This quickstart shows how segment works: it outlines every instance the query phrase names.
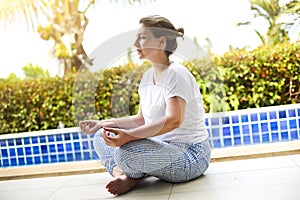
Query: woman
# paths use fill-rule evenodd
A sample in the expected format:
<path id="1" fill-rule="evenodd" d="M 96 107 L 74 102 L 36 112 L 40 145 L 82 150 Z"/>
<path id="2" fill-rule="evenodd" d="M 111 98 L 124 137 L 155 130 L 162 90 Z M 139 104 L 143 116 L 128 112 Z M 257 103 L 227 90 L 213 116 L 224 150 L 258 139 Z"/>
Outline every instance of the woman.
<path id="1" fill-rule="evenodd" d="M 146 176 L 154 176 L 171 183 L 189 181 L 202 175 L 209 166 L 210 158 L 210 148 L 208 140 L 208 134 L 205 125 L 203 104 L 201 95 L 197 84 L 193 76 L 184 66 L 170 61 L 169 57 L 177 47 L 176 37 L 183 37 L 184 32 L 182 28 L 176 29 L 168 19 L 160 16 L 150 16 L 141 19 L 137 38 L 134 44 L 141 59 L 147 59 L 152 63 L 152 67 L 145 72 L 139 86 L 140 104 L 139 111 L 135 116 L 97 121 L 93 120 L 80 121 L 80 129 L 87 134 L 94 134 L 94 147 L 102 163 L 114 178 L 106 187 L 111 194 L 118 195 L 125 193 L 133 188 Z"/>

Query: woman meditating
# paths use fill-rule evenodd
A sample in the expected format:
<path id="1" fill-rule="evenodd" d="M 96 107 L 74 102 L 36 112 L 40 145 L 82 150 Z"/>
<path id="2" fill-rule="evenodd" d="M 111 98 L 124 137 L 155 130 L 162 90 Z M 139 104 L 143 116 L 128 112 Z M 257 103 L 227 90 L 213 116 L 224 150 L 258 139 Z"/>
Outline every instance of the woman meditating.
<path id="1" fill-rule="evenodd" d="M 183 37 L 184 32 L 183 28 L 176 29 L 168 19 L 160 16 L 150 16 L 141 19 L 136 40 L 134 44 L 140 59 L 148 59 L 152 65 L 144 74 L 140 83 L 138 91 L 140 98 L 139 110 L 136 115 L 120 118 L 101 120 L 84 120 L 79 123 L 81 130 L 87 134 L 94 134 L 94 147 L 102 163 L 114 178 L 105 186 L 112 195 L 120 195 L 127 192 L 136 186 L 144 177 L 153 176 L 165 181 L 173 183 L 186 182 L 201 176 L 209 167 L 211 150 L 208 139 L 208 134 L 205 124 L 203 103 L 199 88 L 193 76 L 185 66 L 170 61 L 169 57 L 177 48 L 177 37 Z"/>

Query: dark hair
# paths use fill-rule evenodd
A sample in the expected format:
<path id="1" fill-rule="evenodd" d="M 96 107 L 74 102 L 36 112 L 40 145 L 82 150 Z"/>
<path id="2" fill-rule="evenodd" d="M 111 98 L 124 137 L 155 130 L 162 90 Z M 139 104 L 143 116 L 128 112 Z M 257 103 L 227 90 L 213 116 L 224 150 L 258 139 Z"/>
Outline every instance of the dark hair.
<path id="1" fill-rule="evenodd" d="M 165 52 L 167 56 L 169 56 L 176 50 L 177 46 L 177 42 L 176 38 L 178 37 L 182 37 L 183 38 L 184 33 L 184 29 L 182 28 L 175 28 L 173 24 L 166 18 L 162 17 L 158 15 L 154 15 L 152 16 L 145 17 L 141 19 L 140 19 L 139 23 L 142 24 L 150 30 L 154 36 L 154 37 L 158 38 L 163 36 L 166 37 L 166 47 Z"/>

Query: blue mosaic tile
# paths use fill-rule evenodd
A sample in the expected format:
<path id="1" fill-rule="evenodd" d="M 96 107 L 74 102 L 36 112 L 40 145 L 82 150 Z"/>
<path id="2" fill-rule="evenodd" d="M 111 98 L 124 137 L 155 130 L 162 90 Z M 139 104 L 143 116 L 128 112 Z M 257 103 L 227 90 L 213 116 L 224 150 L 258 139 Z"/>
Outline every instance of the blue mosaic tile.
<path id="1" fill-rule="evenodd" d="M 64 140 L 67 141 L 71 140 L 71 138 L 70 133 L 66 133 L 68 134 L 64 134 Z"/>
<path id="2" fill-rule="evenodd" d="M 283 130 L 287 130 L 287 122 L 285 121 L 280 121 L 280 129 Z"/>
<path id="3" fill-rule="evenodd" d="M 231 127 L 223 127 L 223 135 L 224 137 L 229 136 L 231 135 L 230 128 Z"/>
<path id="4" fill-rule="evenodd" d="M 37 164 L 41 164 L 41 161 L 40 156 L 35 156 L 34 159 L 34 163 Z"/>
<path id="5" fill-rule="evenodd" d="M 73 140 L 78 140 L 79 139 L 79 135 L 78 132 L 73 132 L 75 133 L 72 133 Z"/>
<path id="6" fill-rule="evenodd" d="M 220 137 L 220 133 L 219 128 L 212 128 L 212 137 L 217 138 L 215 137 Z"/>
<path id="7" fill-rule="evenodd" d="M 224 145 L 225 147 L 232 146 L 232 139 L 230 138 L 226 138 L 222 141 L 224 141 Z"/>
<path id="8" fill-rule="evenodd" d="M 5 158 L 8 157 L 8 150 L 6 149 L 1 149 L 1 158 Z"/>
<path id="9" fill-rule="evenodd" d="M 48 153 L 48 146 L 46 145 L 41 145 L 41 150 L 42 154 L 44 154 Z"/>
<path id="10" fill-rule="evenodd" d="M 25 151 L 26 155 L 31 155 L 32 153 L 31 147 L 25 147 Z"/>
<path id="11" fill-rule="evenodd" d="M 46 136 L 41 136 L 39 137 L 40 143 L 46 143 Z"/>
<path id="12" fill-rule="evenodd" d="M 251 124 L 252 132 L 254 133 L 258 133 L 259 131 L 259 129 L 258 124 Z"/>
<path id="13" fill-rule="evenodd" d="M 85 134 L 81 133 L 80 136 L 82 139 L 87 139 L 88 136 Z"/>
<path id="14" fill-rule="evenodd" d="M 25 145 L 30 144 L 32 144 L 30 142 L 30 138 L 28 137 L 24 138 L 23 139 Z"/>
<path id="15" fill-rule="evenodd" d="M 258 121 L 258 117 L 257 114 L 251 114 L 250 117 L 252 122 L 257 121 Z"/>
<path id="16" fill-rule="evenodd" d="M 209 124 L 208 119 L 205 119 L 205 125 L 208 126 L 209 126 Z"/>
<path id="17" fill-rule="evenodd" d="M 33 153 L 34 154 L 39 154 L 40 152 L 39 146 L 34 146 L 32 147 Z"/>
<path id="18" fill-rule="evenodd" d="M 26 164 L 28 165 L 32 165 L 33 163 L 33 158 L 31 157 L 26 157 Z"/>
<path id="19" fill-rule="evenodd" d="M 83 149 L 89 149 L 89 146 L 87 141 L 83 141 L 82 144 Z"/>
<path id="20" fill-rule="evenodd" d="M 220 139 L 216 139 L 218 140 L 213 140 L 213 145 L 212 143 L 213 148 L 221 148 L 221 143 Z"/>
<path id="21" fill-rule="evenodd" d="M 90 160 L 91 158 L 90 153 L 88 152 L 84 152 L 84 160 Z"/>
<path id="22" fill-rule="evenodd" d="M 6 167 L 10 166 L 9 159 L 4 159 L 2 160 L 2 164 L 5 168 Z"/>
<path id="23" fill-rule="evenodd" d="M 253 135 L 252 137 L 254 145 L 255 144 L 257 144 L 261 143 L 260 138 L 260 136 L 258 135 Z"/>
<path id="24" fill-rule="evenodd" d="M 56 152 L 56 148 L 55 144 L 51 144 L 50 146 L 49 144 L 49 151 L 52 153 Z"/>
<path id="25" fill-rule="evenodd" d="M 98 160 L 99 158 L 96 152 L 94 150 L 92 153 L 92 158 Z"/>
<path id="26" fill-rule="evenodd" d="M 230 124 L 230 122 L 229 117 L 223 117 L 222 120 L 222 124 Z"/>
<path id="27" fill-rule="evenodd" d="M 261 131 L 264 132 L 268 132 L 269 131 L 268 128 L 268 123 L 261 123 Z"/>
<path id="28" fill-rule="evenodd" d="M 293 120 L 289 120 L 289 125 L 290 129 L 297 129 L 297 122 L 294 118 Z"/>
<path id="29" fill-rule="evenodd" d="M 15 141 L 16 141 L 16 145 L 22 145 L 22 139 L 20 138 L 16 138 Z"/>
<path id="30" fill-rule="evenodd" d="M 81 149 L 80 146 L 80 142 L 75 142 L 74 145 L 74 150 L 77 151 Z"/>
<path id="31" fill-rule="evenodd" d="M 251 142 L 250 136 L 244 136 L 243 139 L 243 143 L 248 145 L 252 143 Z"/>
<path id="32" fill-rule="evenodd" d="M 49 159 L 48 156 L 44 155 L 43 157 L 42 155 L 42 162 L 45 163 L 49 163 Z"/>
<path id="33" fill-rule="evenodd" d="M 18 158 L 18 165 L 22 166 L 25 165 L 25 159 L 23 158 Z"/>
<path id="34" fill-rule="evenodd" d="M 66 145 L 66 151 L 70 152 L 70 151 L 74 150 L 72 149 L 72 145 L 73 144 L 69 143 L 64 144 Z"/>
<path id="35" fill-rule="evenodd" d="M 260 112 L 260 119 L 261 121 L 266 120 L 267 120 L 267 113 L 266 112 L 262 112 L 261 114 Z"/>
<path id="36" fill-rule="evenodd" d="M 285 118 L 286 118 L 286 111 L 284 109 L 283 111 L 279 111 L 279 117 L 280 119 Z"/>
<path id="37" fill-rule="evenodd" d="M 298 130 L 294 130 L 290 132 L 291 139 L 294 140 L 298 140 L 299 139 Z"/>
<path id="38" fill-rule="evenodd" d="M 277 115 L 276 112 L 272 111 L 273 112 L 269 112 L 269 118 L 270 120 L 277 119 Z"/>
<path id="39" fill-rule="evenodd" d="M 219 125 L 219 118 L 211 118 L 211 125 Z"/>
<path id="40" fill-rule="evenodd" d="M 11 158 L 10 161 L 11 166 L 17 166 L 18 165 L 17 160 L 16 158 Z"/>
<path id="41" fill-rule="evenodd" d="M 233 126 L 233 131 L 234 135 L 240 135 L 241 134 L 240 131 L 240 127 L 238 126 Z"/>
<path id="42" fill-rule="evenodd" d="M 8 146 L 15 146 L 15 142 L 14 141 L 16 140 L 12 139 L 9 139 L 8 142 Z"/>
<path id="43" fill-rule="evenodd" d="M 62 135 L 61 134 L 57 134 L 55 137 L 57 142 L 63 141 L 62 140 Z"/>
<path id="44" fill-rule="evenodd" d="M 232 116 L 231 119 L 232 119 L 232 123 L 239 123 L 239 116 Z"/>
<path id="45" fill-rule="evenodd" d="M 23 155 L 24 155 L 24 149 L 22 147 L 18 147 L 20 148 L 17 148 L 17 152 L 18 156 Z"/>
<path id="46" fill-rule="evenodd" d="M 50 159 L 52 163 L 54 163 L 58 161 L 57 158 L 57 156 L 55 155 L 50 155 Z"/>
<path id="47" fill-rule="evenodd" d="M 34 136 L 35 137 L 31 137 L 31 144 L 38 144 L 38 137 Z"/>
<path id="48" fill-rule="evenodd" d="M 234 145 L 241 145 L 241 137 L 234 137 Z"/>
<path id="49" fill-rule="evenodd" d="M 298 115 L 299 117 L 300 115 L 300 108 L 297 109 Z"/>
<path id="50" fill-rule="evenodd" d="M 277 122 L 272 122 L 270 123 L 271 127 L 271 131 L 278 131 L 278 126 Z"/>
<path id="51" fill-rule="evenodd" d="M 288 136 L 288 132 L 284 131 L 285 132 L 281 132 L 281 140 L 283 141 L 287 141 L 289 139 Z"/>
<path id="52" fill-rule="evenodd" d="M 67 160 L 65 160 L 65 155 L 63 154 L 59 154 L 58 157 L 59 162 L 63 162 Z"/>
<path id="53" fill-rule="evenodd" d="M 75 160 L 82 160 L 82 156 L 81 153 L 75 153 Z"/>
<path id="54" fill-rule="evenodd" d="M 293 108 L 293 110 L 288 110 L 288 116 L 291 117 L 296 117 L 296 112 Z"/>
<path id="55" fill-rule="evenodd" d="M 67 156 L 67 161 L 73 161 L 74 160 L 73 155 L 72 153 L 68 153 Z"/>
<path id="56" fill-rule="evenodd" d="M 265 143 L 271 142 L 270 141 L 270 139 L 269 134 L 262 134 L 262 142 Z"/>
<path id="57" fill-rule="evenodd" d="M 48 137 L 47 135 L 48 141 L 48 142 L 53 143 L 51 142 L 55 142 L 54 135 L 49 135 Z"/>
<path id="58" fill-rule="evenodd" d="M 242 115 L 241 118 L 242 122 L 245 122 L 243 123 L 248 122 L 249 122 L 249 120 L 248 115 Z"/>
<path id="59" fill-rule="evenodd" d="M 57 144 L 57 152 L 64 152 L 64 149 L 63 144 Z"/>
<path id="60" fill-rule="evenodd" d="M 277 133 L 272 133 L 271 136 L 272 142 L 278 142 L 279 140 L 279 134 Z"/>
<path id="61" fill-rule="evenodd" d="M 0 140 L 0 147 L 6 147 L 7 145 L 6 144 L 6 140 Z"/>
<path id="62" fill-rule="evenodd" d="M 11 157 L 15 157 L 16 155 L 16 153 L 15 148 L 10 148 L 9 151 L 9 156 Z"/>

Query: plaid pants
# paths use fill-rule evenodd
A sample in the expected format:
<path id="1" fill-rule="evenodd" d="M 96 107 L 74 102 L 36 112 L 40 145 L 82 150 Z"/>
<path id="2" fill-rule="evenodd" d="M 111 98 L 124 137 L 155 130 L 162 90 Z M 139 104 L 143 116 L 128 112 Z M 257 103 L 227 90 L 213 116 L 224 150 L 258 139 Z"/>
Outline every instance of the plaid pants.
<path id="1" fill-rule="evenodd" d="M 169 182 L 183 182 L 191 180 L 200 176 L 206 171 L 209 165 L 211 149 L 208 140 L 195 144 L 187 143 L 169 142 L 151 139 L 143 139 L 130 142 L 120 147 L 111 147 L 106 145 L 102 136 L 102 130 L 99 130 L 94 137 L 94 148 L 102 163 L 111 175 L 114 167 L 118 166 L 128 177 L 135 178 L 140 178 L 148 176 L 153 176 Z"/>

